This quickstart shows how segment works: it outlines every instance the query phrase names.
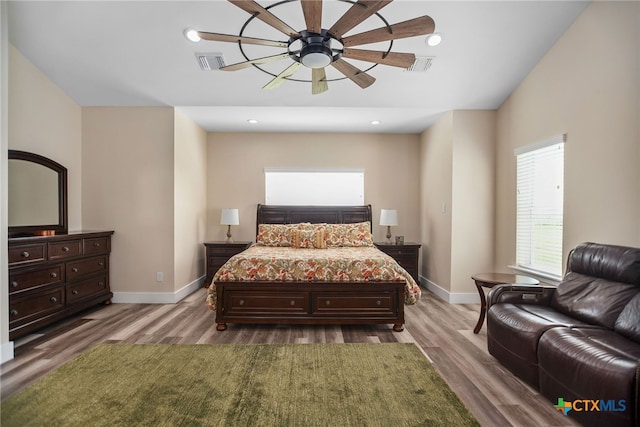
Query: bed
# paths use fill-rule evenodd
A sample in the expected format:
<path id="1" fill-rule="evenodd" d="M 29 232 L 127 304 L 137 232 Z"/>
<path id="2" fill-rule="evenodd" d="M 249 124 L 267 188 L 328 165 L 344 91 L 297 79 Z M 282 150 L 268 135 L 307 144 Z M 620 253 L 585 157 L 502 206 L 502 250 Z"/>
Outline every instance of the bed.
<path id="1" fill-rule="evenodd" d="M 420 289 L 411 276 L 390 257 L 375 247 L 371 239 L 372 214 L 370 205 L 358 206 L 279 206 L 258 204 L 257 208 L 256 243 L 241 253 L 233 256 L 215 273 L 207 295 L 207 304 L 215 313 L 216 328 L 220 331 L 227 329 L 227 323 L 341 324 L 393 324 L 393 331 L 402 331 L 404 327 L 404 304 L 414 304 L 420 296 Z"/>

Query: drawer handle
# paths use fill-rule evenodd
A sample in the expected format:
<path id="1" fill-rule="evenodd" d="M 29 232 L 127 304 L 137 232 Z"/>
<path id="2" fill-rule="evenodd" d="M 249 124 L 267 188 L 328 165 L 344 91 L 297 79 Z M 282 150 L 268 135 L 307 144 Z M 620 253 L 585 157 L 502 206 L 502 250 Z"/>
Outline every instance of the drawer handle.
<path id="1" fill-rule="evenodd" d="M 95 247 L 100 247 L 100 243 L 98 242 L 94 242 L 93 245 Z"/>
<path id="2" fill-rule="evenodd" d="M 325 303 L 327 306 L 330 305 L 330 300 L 326 300 Z"/>
<path id="3" fill-rule="evenodd" d="M 380 306 L 381 305 L 381 301 L 379 300 L 377 300 L 376 303 L 377 306 Z"/>
<path id="4" fill-rule="evenodd" d="M 62 249 L 63 252 L 67 252 L 69 251 L 69 247 L 65 246 L 63 246 Z"/>
<path id="5" fill-rule="evenodd" d="M 240 306 L 243 306 L 245 302 L 244 300 L 240 300 L 239 303 Z"/>
<path id="6" fill-rule="evenodd" d="M 291 300 L 290 303 L 291 306 L 295 306 L 295 301 L 293 300 Z"/>
<path id="7" fill-rule="evenodd" d="M 30 257 L 30 253 L 27 251 L 25 251 L 21 253 L 21 256 L 24 258 L 28 258 Z"/>
<path id="8" fill-rule="evenodd" d="M 12 316 L 16 316 L 18 315 L 18 311 L 14 309 L 10 311 L 10 313 Z"/>
<path id="9" fill-rule="evenodd" d="M 76 267 L 73 267 L 72 270 L 72 272 L 76 273 L 80 270 Z"/>
<path id="10" fill-rule="evenodd" d="M 16 281 L 12 281 L 11 284 L 11 286 L 15 288 L 18 287 L 18 282 Z"/>
<path id="11" fill-rule="evenodd" d="M 55 303 L 58 301 L 56 297 L 51 297 L 50 300 L 50 302 Z"/>
<path id="12" fill-rule="evenodd" d="M 56 272 L 52 272 L 51 274 L 50 272 L 50 277 L 53 278 L 57 278 L 58 276 Z"/>
<path id="13" fill-rule="evenodd" d="M 104 266 L 105 265 L 104 261 L 99 261 L 98 264 L 100 266 Z"/>
<path id="14" fill-rule="evenodd" d="M 72 292 L 73 295 L 77 295 L 80 293 L 78 291 L 74 289 Z"/>
<path id="15" fill-rule="evenodd" d="M 104 282 L 100 281 L 99 283 L 98 281 L 98 287 L 104 287 Z"/>

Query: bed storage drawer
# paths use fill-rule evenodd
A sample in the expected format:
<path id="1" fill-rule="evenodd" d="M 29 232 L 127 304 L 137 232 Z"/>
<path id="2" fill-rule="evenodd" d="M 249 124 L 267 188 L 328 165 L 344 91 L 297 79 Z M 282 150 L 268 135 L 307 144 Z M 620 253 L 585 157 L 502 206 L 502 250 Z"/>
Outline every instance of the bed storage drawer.
<path id="1" fill-rule="evenodd" d="M 390 292 L 372 294 L 364 293 L 314 293 L 312 296 L 312 311 L 314 314 L 335 316 L 345 313 L 351 313 L 358 312 L 363 315 L 381 316 L 388 315 L 394 317 L 396 314 L 397 299 L 395 294 Z"/>
<path id="2" fill-rule="evenodd" d="M 309 292 L 304 292 L 268 293 L 240 291 L 229 291 L 225 293 L 224 301 L 225 313 L 228 317 L 237 314 L 246 314 L 250 313 L 256 315 L 262 313 L 292 315 L 306 315 L 309 311 Z"/>

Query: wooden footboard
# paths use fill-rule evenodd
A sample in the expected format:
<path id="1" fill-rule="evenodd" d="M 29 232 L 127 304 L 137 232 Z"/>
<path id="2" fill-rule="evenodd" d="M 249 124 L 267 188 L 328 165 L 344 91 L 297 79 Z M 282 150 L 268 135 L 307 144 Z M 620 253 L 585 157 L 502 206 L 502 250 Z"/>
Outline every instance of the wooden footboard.
<path id="1" fill-rule="evenodd" d="M 217 301 L 216 308 L 216 316 L 217 330 L 221 331 L 227 329 L 227 323 L 343 324 L 393 324 L 393 330 L 400 332 L 404 326 L 404 282 L 346 283 L 317 283 L 245 282 L 216 282 Z"/>

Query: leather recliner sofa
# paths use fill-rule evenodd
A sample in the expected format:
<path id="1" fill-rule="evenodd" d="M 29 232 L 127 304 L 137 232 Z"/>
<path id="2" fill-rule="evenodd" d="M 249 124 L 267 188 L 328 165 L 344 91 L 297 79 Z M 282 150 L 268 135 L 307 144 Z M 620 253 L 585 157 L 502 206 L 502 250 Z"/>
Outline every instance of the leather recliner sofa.
<path id="1" fill-rule="evenodd" d="M 640 248 L 590 243 L 584 243 L 573 249 L 568 257 L 566 273 L 558 287 L 505 285 L 494 287 L 488 295 L 487 339 L 489 352 L 513 373 L 537 389 L 557 407 L 584 425 L 603 426 L 638 426 L 640 422 L 638 404 L 640 373 Z"/>

